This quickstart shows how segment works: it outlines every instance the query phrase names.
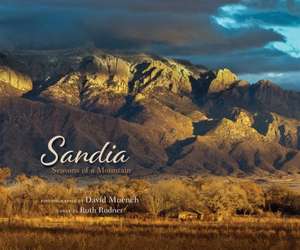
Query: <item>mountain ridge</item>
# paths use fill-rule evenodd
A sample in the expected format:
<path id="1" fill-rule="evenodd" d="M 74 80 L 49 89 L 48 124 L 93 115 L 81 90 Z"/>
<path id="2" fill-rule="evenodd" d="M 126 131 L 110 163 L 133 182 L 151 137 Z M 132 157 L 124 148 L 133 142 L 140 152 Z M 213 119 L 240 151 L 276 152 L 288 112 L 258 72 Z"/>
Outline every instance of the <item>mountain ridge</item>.
<path id="1" fill-rule="evenodd" d="M 36 53 L 38 52 L 0 53 L 0 99 L 1 103 L 0 116 L 0 164 L 12 167 L 15 173 L 42 174 L 43 170 L 39 162 L 39 155 L 51 137 L 57 134 L 61 134 L 70 139 L 70 147 L 84 147 L 88 150 L 95 150 L 100 143 L 106 140 L 114 141 L 130 152 L 133 161 L 127 165 L 134 170 L 133 175 L 173 174 L 186 175 L 194 175 L 204 173 L 223 175 L 294 173 L 300 173 L 300 164 L 297 160 L 300 156 L 300 93 L 295 91 L 287 91 L 268 81 L 260 81 L 253 85 L 241 79 L 227 68 L 214 71 L 184 61 L 144 54 L 134 55 L 123 55 L 109 54 L 99 50 L 83 50 Z M 22 155 L 24 160 L 17 159 L 17 155 Z"/>

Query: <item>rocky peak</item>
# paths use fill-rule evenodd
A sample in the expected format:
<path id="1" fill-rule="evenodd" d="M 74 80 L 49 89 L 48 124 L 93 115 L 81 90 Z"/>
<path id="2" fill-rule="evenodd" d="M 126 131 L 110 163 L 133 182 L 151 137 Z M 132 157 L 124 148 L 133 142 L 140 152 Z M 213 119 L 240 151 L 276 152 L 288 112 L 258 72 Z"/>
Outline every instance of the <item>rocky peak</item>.
<path id="1" fill-rule="evenodd" d="M 215 79 L 212 81 L 209 87 L 208 92 L 210 94 L 212 94 L 220 92 L 230 88 L 238 81 L 238 77 L 228 69 L 224 68 L 226 69 L 221 69 L 217 71 Z"/>
<path id="2" fill-rule="evenodd" d="M 254 121 L 252 115 L 248 112 L 244 110 L 240 109 L 241 110 L 235 110 L 231 119 L 226 118 L 222 118 L 219 122 L 216 127 L 207 133 L 207 135 L 214 136 L 217 140 L 221 141 L 226 144 L 231 143 L 241 142 L 241 141 L 250 139 L 253 140 L 262 141 L 264 140 L 264 136 L 258 133 L 257 130 L 252 127 Z"/>
<path id="3" fill-rule="evenodd" d="M 284 90 L 275 84 L 271 81 L 267 80 L 261 80 L 259 81 L 253 85 L 253 87 L 258 95 L 268 95 L 272 94 L 279 95 L 284 95 Z"/>
<path id="4" fill-rule="evenodd" d="M 184 66 L 172 60 L 154 60 L 149 58 L 149 59 L 135 65 L 133 71 L 133 78 L 130 83 L 132 92 L 135 93 L 140 93 L 142 92 L 147 94 L 157 88 L 162 88 L 170 91 L 173 93 L 191 93 L 192 87 L 190 81 L 190 77 L 193 73 Z"/>
<path id="5" fill-rule="evenodd" d="M 257 82 L 257 84 L 263 87 L 276 87 L 276 86 L 272 81 L 268 80 L 261 80 Z"/>
<path id="6" fill-rule="evenodd" d="M 266 137 L 267 137 L 269 141 L 277 142 L 286 147 L 297 149 L 299 149 L 299 134 L 300 122 L 297 120 L 293 119 L 289 119 L 285 117 L 283 117 L 275 113 L 271 113 L 270 115 L 272 116 L 272 120 L 268 125 L 268 132 L 267 130 Z"/>
<path id="7" fill-rule="evenodd" d="M 132 96 L 135 101 L 139 101 L 158 90 L 169 92 L 176 94 L 191 93 L 192 89 L 190 78 L 194 73 L 183 65 L 174 60 L 163 58 L 154 58 L 150 56 L 126 57 L 127 56 L 105 54 L 93 54 L 83 57 L 80 62 L 77 69 L 66 74 L 42 91 L 41 97 L 52 100 L 60 101 L 90 110 L 99 110 L 99 106 L 107 110 L 114 106 L 114 113 L 125 104 L 127 96 Z"/>
<path id="8" fill-rule="evenodd" d="M 239 124 L 244 125 L 246 127 L 251 127 L 253 125 L 254 121 L 253 117 L 252 117 L 251 113 L 248 112 L 244 110 L 239 108 L 235 108 L 232 113 L 232 116 L 233 120 Z"/>
<path id="9" fill-rule="evenodd" d="M 79 66 L 79 70 L 86 73 L 102 73 L 108 75 L 111 79 L 115 76 L 119 76 L 121 75 L 126 77 L 130 74 L 129 63 L 120 57 L 116 56 L 108 55 L 102 55 L 100 56 L 92 55 L 83 58 Z"/>

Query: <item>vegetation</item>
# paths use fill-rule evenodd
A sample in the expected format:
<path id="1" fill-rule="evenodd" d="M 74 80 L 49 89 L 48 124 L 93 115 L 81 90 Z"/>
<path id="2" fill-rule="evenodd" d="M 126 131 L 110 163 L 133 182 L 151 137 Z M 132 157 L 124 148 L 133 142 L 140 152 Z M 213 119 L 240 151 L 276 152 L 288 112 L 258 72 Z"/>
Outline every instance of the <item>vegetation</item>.
<path id="1" fill-rule="evenodd" d="M 90 185 L 79 184 L 73 179 L 67 179 L 61 183 L 47 181 L 38 177 L 26 177 L 24 174 L 11 179 L 9 168 L 0 169 L 0 250 L 15 249 L 100 249 L 104 247 L 108 249 L 225 249 L 297 249 L 300 243 L 300 219 L 294 216 L 300 213 L 300 194 L 277 185 L 263 187 L 252 182 L 240 179 L 215 177 L 209 178 L 196 178 L 192 180 L 171 179 L 152 181 L 123 178 L 110 181 L 103 181 Z M 102 203 L 101 206 L 125 210 L 122 215 L 106 214 L 79 214 L 73 211 L 79 211 L 81 207 L 88 209 L 96 205 L 86 201 L 85 197 L 97 198 L 104 197 L 130 198 L 136 197 L 139 202 L 126 203 L 110 202 Z M 61 211 L 72 211 L 67 213 Z"/>
<path id="2" fill-rule="evenodd" d="M 300 194 L 279 186 L 272 186 L 265 188 L 252 182 L 239 179 L 215 177 L 209 178 L 197 178 L 193 180 L 172 179 L 153 181 L 124 178 L 111 181 L 104 181 L 91 185 L 78 185 L 74 179 L 67 179 L 60 183 L 50 182 L 38 177 L 17 176 L 14 180 L 7 181 L 10 176 L 10 169 L 0 169 L 0 216 L 4 217 L 21 216 L 67 216 L 75 215 L 74 211 L 79 211 L 81 207 L 88 209 L 96 205 L 92 202 L 86 202 L 85 197 L 97 198 L 101 197 L 130 198 L 136 197 L 138 202 L 121 203 L 108 200 L 100 205 L 107 208 L 121 209 L 129 216 L 133 214 L 143 216 L 154 217 L 159 216 L 180 218 L 180 213 L 185 211 L 196 214 L 203 220 L 224 220 L 236 215 L 245 215 L 262 216 L 267 213 L 273 213 L 285 215 L 295 215 L 300 214 Z M 67 209 L 73 212 L 63 213 Z M 94 216 L 96 214 L 87 214 Z"/>

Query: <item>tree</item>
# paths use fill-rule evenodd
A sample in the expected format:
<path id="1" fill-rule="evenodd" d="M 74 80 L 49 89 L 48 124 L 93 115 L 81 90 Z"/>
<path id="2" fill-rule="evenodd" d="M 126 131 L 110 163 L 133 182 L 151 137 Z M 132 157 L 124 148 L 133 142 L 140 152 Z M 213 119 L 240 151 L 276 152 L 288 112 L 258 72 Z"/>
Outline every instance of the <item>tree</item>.
<path id="1" fill-rule="evenodd" d="M 198 198 L 199 194 L 198 190 L 192 185 L 181 180 L 174 179 L 176 180 L 162 180 L 154 183 L 148 191 L 144 196 L 143 199 L 149 212 L 155 215 L 164 210 L 176 209 L 181 210 L 193 210 L 197 211 L 201 210 L 201 204 Z"/>
<path id="2" fill-rule="evenodd" d="M 243 208 L 243 212 L 249 214 L 253 214 L 258 213 L 264 209 L 265 205 L 265 197 L 263 189 L 255 183 L 253 182 L 247 181 L 243 181 L 239 183 L 239 184 L 244 191 L 246 192 L 247 196 L 248 203 L 246 208 L 245 206 L 244 210 Z"/>
<path id="3" fill-rule="evenodd" d="M 212 179 L 202 184 L 201 189 L 201 197 L 200 197 L 210 213 L 218 215 L 225 215 L 230 216 L 235 214 L 238 210 L 242 210 L 244 208 L 248 206 L 247 194 L 238 184 L 228 180 L 220 179 Z"/>
<path id="4" fill-rule="evenodd" d="M 0 168 L 0 184 L 3 184 L 6 180 L 8 178 L 11 176 L 11 172 L 10 168 Z"/>

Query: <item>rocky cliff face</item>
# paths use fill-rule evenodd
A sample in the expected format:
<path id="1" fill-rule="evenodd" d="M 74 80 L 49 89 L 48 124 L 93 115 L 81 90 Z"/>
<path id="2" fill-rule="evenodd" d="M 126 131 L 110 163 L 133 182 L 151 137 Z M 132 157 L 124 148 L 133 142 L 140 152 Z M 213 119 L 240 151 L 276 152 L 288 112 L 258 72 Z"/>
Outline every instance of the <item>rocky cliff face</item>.
<path id="1" fill-rule="evenodd" d="M 197 71 L 194 67 L 192 70 L 182 64 L 170 59 L 156 59 L 150 56 L 146 56 L 136 55 L 135 57 L 118 55 L 108 55 L 98 51 L 94 52 L 90 55 L 75 51 L 74 54 L 63 55 L 62 57 L 65 64 L 71 65 L 67 71 L 66 65 L 60 63 L 57 55 L 52 55 L 53 58 L 44 58 L 40 59 L 45 65 L 45 69 L 37 69 L 36 71 L 26 70 L 31 75 L 32 79 L 36 79 L 32 98 L 41 98 L 48 101 L 65 103 L 73 106 L 80 107 L 86 110 L 114 114 L 118 112 L 126 103 L 126 97 L 130 96 L 137 100 L 149 95 L 159 89 L 180 95 L 191 94 L 192 90 L 191 78 L 197 78 Z M 32 67 L 37 68 L 41 66 L 35 65 L 35 61 L 30 61 Z M 56 62 L 58 66 L 54 69 L 50 62 Z M 22 54 L 22 61 L 26 59 Z"/>
<path id="2" fill-rule="evenodd" d="M 30 78 L 26 75 L 18 72 L 6 66 L 1 66 L 0 64 L 0 92 L 2 96 L 7 95 L 16 95 L 18 96 L 23 94 L 31 90 L 32 88 L 32 82 Z"/>
<path id="3" fill-rule="evenodd" d="M 253 85 L 248 84 L 228 69 L 213 71 L 182 61 L 141 54 L 137 55 L 126 55 L 108 54 L 100 50 L 79 50 L 40 52 L 22 52 L 0 55 L 0 164 L 12 167 L 15 173 L 25 172 L 30 174 L 45 173 L 41 168 L 39 158 L 51 137 L 62 133 L 69 141 L 68 148 L 84 149 L 92 152 L 105 141 L 113 141 L 128 151 L 131 157 L 128 167 L 133 169 L 134 175 L 173 174 L 192 175 L 202 173 L 208 173 L 225 175 L 279 173 L 289 172 L 296 173 L 300 172 L 299 154 L 300 144 L 300 96 L 298 92 L 286 91 L 267 81 L 261 81 Z"/>
<path id="4" fill-rule="evenodd" d="M 213 94 L 211 93 L 216 93 L 229 89 L 235 84 L 237 83 L 238 79 L 238 77 L 228 69 L 221 69 L 219 70 L 218 70 L 215 78 L 211 83 L 208 90 L 208 93 Z"/>

